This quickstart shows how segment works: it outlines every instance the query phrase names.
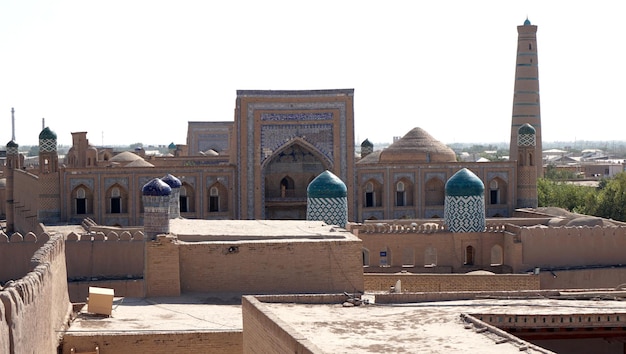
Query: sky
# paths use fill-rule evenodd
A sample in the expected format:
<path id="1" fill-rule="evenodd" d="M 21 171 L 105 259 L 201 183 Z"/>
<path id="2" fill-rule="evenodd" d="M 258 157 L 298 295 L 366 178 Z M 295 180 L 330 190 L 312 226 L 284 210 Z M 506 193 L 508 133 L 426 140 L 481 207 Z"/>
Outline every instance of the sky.
<path id="1" fill-rule="evenodd" d="M 543 142 L 593 140 L 626 140 L 626 49 L 625 44 L 626 26 L 620 1 L 465 1 L 350 1 L 346 0 L 292 1 L 172 1 L 148 0 L 68 1 L 2 0 L 0 8 L 0 145 L 11 140 L 11 107 L 15 108 L 15 141 L 21 145 L 36 145 L 43 120 L 57 134 L 59 144 L 71 145 L 71 132 L 86 131 L 91 145 L 126 145 L 139 142 L 149 145 L 185 144 L 188 121 L 234 121 L 236 90 L 355 89 L 355 140 L 385 143 L 419 126 L 444 143 L 474 143 L 509 142 L 518 27 L 527 17 L 537 28 Z"/>

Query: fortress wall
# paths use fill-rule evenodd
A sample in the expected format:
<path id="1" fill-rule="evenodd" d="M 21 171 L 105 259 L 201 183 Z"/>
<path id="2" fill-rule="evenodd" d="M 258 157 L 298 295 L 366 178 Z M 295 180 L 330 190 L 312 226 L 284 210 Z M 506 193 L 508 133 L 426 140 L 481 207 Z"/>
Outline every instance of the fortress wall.
<path id="1" fill-rule="evenodd" d="M 190 243 L 178 241 L 180 256 L 180 283 L 182 292 L 224 292 L 249 293 L 282 293 L 305 292 L 315 293 L 363 291 L 363 273 L 361 253 L 362 245 L 359 240 L 338 241 L 334 240 L 315 240 L 275 241 L 269 240 L 260 242 L 206 242 Z"/>
<path id="2" fill-rule="evenodd" d="M 16 232 L 10 236 L 0 232 L 0 260 L 5 260 L 10 259 L 10 262 L 4 262 L 0 268 L 0 283 L 12 280 L 20 279 L 32 270 L 31 259 L 37 250 L 49 239 L 47 235 L 37 238 L 34 233 L 29 233 L 24 236 Z"/>
<path id="3" fill-rule="evenodd" d="M 359 237 L 363 242 L 363 247 L 369 254 L 369 267 L 376 267 L 409 267 L 412 263 L 416 268 L 431 265 L 434 261 L 437 266 L 443 266 L 452 267 L 453 272 L 462 271 L 468 271 L 477 268 L 489 269 L 492 263 L 491 254 L 492 248 L 497 245 L 503 248 L 504 238 L 503 228 L 492 232 L 478 233 L 451 233 L 446 231 L 425 233 L 359 233 Z M 473 265 L 465 265 L 465 254 L 467 246 L 473 246 L 475 253 Z M 381 252 L 386 252 L 386 258 L 381 256 Z M 507 259 L 503 258 L 504 264 L 508 264 Z M 433 251 L 436 256 L 431 256 Z"/>
<path id="4" fill-rule="evenodd" d="M 55 235 L 51 237 L 47 235 L 41 235 L 41 239 L 50 238 L 31 258 L 31 271 L 23 277 L 6 285 L 0 292 L 0 312 L 5 313 L 0 322 L 0 333 L 8 334 L 2 338 L 9 342 L 8 350 L 1 352 L 24 353 L 55 353 L 61 337 L 60 333 L 65 328 L 71 312 L 71 305 L 69 301 L 66 280 L 65 245 L 61 236 Z M 0 349 L 6 349 L 6 342 L 0 338 Z"/>
<path id="5" fill-rule="evenodd" d="M 523 264 L 527 267 L 567 267 L 626 264 L 626 255 L 623 251 L 626 247 L 626 227 L 584 227 L 555 227 L 521 228 L 520 237 L 523 244 Z"/>
<path id="6" fill-rule="evenodd" d="M 626 268 L 622 267 L 609 267 L 605 268 L 577 269 L 564 270 L 546 271 L 540 271 L 541 289 L 594 289 L 605 288 L 614 289 L 620 285 L 626 284 Z"/>
<path id="7" fill-rule="evenodd" d="M 144 259 L 144 239 L 138 239 L 122 240 L 116 237 L 108 237 L 96 238 L 89 235 L 84 235 L 78 240 L 68 237 L 66 244 L 67 255 L 68 279 L 74 279 L 79 280 L 97 278 L 115 278 L 141 278 L 143 275 Z"/>
<path id="8" fill-rule="evenodd" d="M 34 231 L 38 230 L 39 189 L 32 187 L 38 185 L 39 177 L 22 170 L 14 170 L 14 219 L 14 225 L 15 231 L 24 232 Z"/>
<path id="9" fill-rule="evenodd" d="M 400 279 L 402 292 L 428 292 L 477 291 L 503 291 L 536 290 L 540 290 L 540 280 L 538 275 L 514 274 L 481 275 L 461 274 L 365 274 L 365 291 L 377 292 L 382 291 L 389 291 L 391 286 L 395 286 L 396 282 Z"/>

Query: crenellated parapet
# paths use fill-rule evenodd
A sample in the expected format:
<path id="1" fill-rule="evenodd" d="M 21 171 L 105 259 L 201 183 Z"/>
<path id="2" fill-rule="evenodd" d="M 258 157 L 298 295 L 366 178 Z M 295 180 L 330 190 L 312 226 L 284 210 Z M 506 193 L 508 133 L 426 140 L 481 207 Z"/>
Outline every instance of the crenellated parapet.
<path id="1" fill-rule="evenodd" d="M 356 226 L 352 226 L 352 230 L 358 230 L 358 233 L 366 233 L 370 234 L 374 233 L 387 234 L 394 234 L 411 233 L 426 234 L 450 232 L 441 221 L 428 221 L 418 222 L 369 222 Z M 504 232 L 506 223 L 487 223 L 484 233 Z"/>
<path id="2" fill-rule="evenodd" d="M 16 244 L 48 239 L 45 243 L 35 251 L 30 261 L 30 270 L 21 278 L 6 281 L 0 289 L 0 313 L 4 314 L 0 323 L 0 332 L 8 335 L 8 347 L 0 347 L 1 352 L 56 352 L 61 336 L 49 335 L 33 336 L 33 333 L 61 333 L 65 326 L 71 312 L 71 305 L 69 301 L 66 279 L 65 256 L 65 249 L 62 235 L 53 235 L 43 234 L 38 236 L 30 233 L 23 237 L 19 234 L 12 234 L 10 238 L 5 234 L 0 234 L 0 239 L 6 244 Z M 7 327 L 11 330 L 4 331 Z"/>
<path id="3" fill-rule="evenodd" d="M 73 232 L 69 233 L 66 237 L 66 242 L 77 241 L 100 241 L 107 242 L 130 241 L 145 241 L 145 234 L 141 231 L 137 230 L 133 232 L 129 231 L 123 231 L 119 232 L 113 231 L 109 231 L 105 234 L 104 232 L 99 232 L 77 233 Z"/>

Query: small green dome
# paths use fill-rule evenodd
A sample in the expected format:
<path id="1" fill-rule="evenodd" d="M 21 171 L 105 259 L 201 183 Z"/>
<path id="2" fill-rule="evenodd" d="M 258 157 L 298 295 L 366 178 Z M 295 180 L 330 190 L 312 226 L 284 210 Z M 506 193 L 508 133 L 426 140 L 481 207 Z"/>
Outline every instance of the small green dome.
<path id="1" fill-rule="evenodd" d="M 48 127 L 45 127 L 41 132 L 39 135 L 39 139 L 51 139 L 55 140 L 57 139 L 57 135 Z"/>
<path id="2" fill-rule="evenodd" d="M 523 134 L 530 134 L 535 135 L 536 133 L 536 132 L 535 128 L 531 125 L 527 123 L 523 125 L 518 129 L 518 134 L 522 135 Z"/>
<path id="3" fill-rule="evenodd" d="M 484 192 L 484 184 L 476 175 L 467 168 L 463 168 L 450 177 L 446 183 L 445 188 L 445 192 L 446 196 L 482 196 Z"/>
<path id="4" fill-rule="evenodd" d="M 524 26 L 528 26 L 532 24 L 531 23 L 527 17 L 526 20 L 524 22 Z"/>
<path id="5" fill-rule="evenodd" d="M 169 150 L 176 150 L 177 146 L 173 142 L 169 144 L 168 147 Z"/>
<path id="6" fill-rule="evenodd" d="M 366 139 L 361 143 L 361 147 L 372 147 L 373 149 L 374 145 L 373 143 L 371 143 L 368 139 Z"/>
<path id="7" fill-rule="evenodd" d="M 307 187 L 307 194 L 309 198 L 332 198 L 347 197 L 347 187 L 343 181 L 328 170 L 326 170 L 316 177 Z"/>
<path id="8" fill-rule="evenodd" d="M 8 148 L 13 147 L 13 148 L 17 148 L 18 146 L 19 145 L 12 140 L 10 141 L 6 144 L 7 149 Z"/>

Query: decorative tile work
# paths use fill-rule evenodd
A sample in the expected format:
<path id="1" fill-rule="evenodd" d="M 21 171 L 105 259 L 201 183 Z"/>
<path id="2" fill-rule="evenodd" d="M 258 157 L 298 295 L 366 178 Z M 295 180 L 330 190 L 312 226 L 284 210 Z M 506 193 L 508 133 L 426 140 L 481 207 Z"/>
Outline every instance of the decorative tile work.
<path id="1" fill-rule="evenodd" d="M 501 171 L 503 172 L 497 171 L 490 171 L 488 172 L 487 173 L 487 181 L 490 181 L 497 177 L 501 179 L 507 183 L 509 183 L 509 173 L 506 171 Z"/>
<path id="2" fill-rule="evenodd" d="M 91 178 L 74 178 L 70 179 L 70 191 L 73 191 L 77 186 L 82 185 L 86 186 L 89 190 L 93 191 L 94 189 L 94 180 Z"/>
<path id="3" fill-rule="evenodd" d="M 395 182 L 399 181 L 404 178 L 412 182 L 413 183 L 415 183 L 414 174 L 415 173 L 395 173 L 397 174 L 393 174 L 393 179 Z"/>
<path id="4" fill-rule="evenodd" d="M 229 149 L 229 132 L 224 133 L 198 134 L 197 139 L 198 139 L 197 146 L 197 151 L 206 151 L 213 148 L 217 152 L 224 151 Z"/>
<path id="5" fill-rule="evenodd" d="M 56 139 L 40 139 L 39 142 L 39 151 L 42 152 L 56 152 L 57 150 L 57 143 Z"/>
<path id="6" fill-rule="evenodd" d="M 284 125 L 265 125 L 261 126 L 261 161 L 265 160 L 275 151 L 294 138 L 301 138 L 314 146 L 333 163 L 333 151 L 334 147 L 333 138 L 333 128 L 332 124 L 286 124 Z"/>
<path id="7" fill-rule="evenodd" d="M 536 146 L 536 138 L 535 134 L 522 134 L 518 135 L 518 146 Z"/>
<path id="8" fill-rule="evenodd" d="M 447 227 L 451 232 L 484 232 L 486 224 L 485 217 L 485 209 L 484 196 L 445 196 L 444 220 Z"/>
<path id="9" fill-rule="evenodd" d="M 347 223 L 347 197 L 340 197 L 338 198 L 307 198 L 307 220 L 319 220 L 324 222 L 329 225 L 337 225 L 344 228 Z"/>
<path id="10" fill-rule="evenodd" d="M 117 184 L 124 187 L 128 190 L 128 178 L 126 177 L 119 178 L 109 177 L 105 177 L 104 182 L 104 186 L 106 191 L 107 190 L 112 186 L 115 184 Z"/>
<path id="11" fill-rule="evenodd" d="M 374 180 L 383 185 L 384 181 L 383 173 L 365 173 L 361 175 L 361 185 L 364 185 L 367 181 Z"/>
<path id="12" fill-rule="evenodd" d="M 295 121 L 318 120 L 333 120 L 333 112 L 314 112 L 310 113 L 306 112 L 292 113 L 273 113 L 261 113 L 261 121 Z"/>

